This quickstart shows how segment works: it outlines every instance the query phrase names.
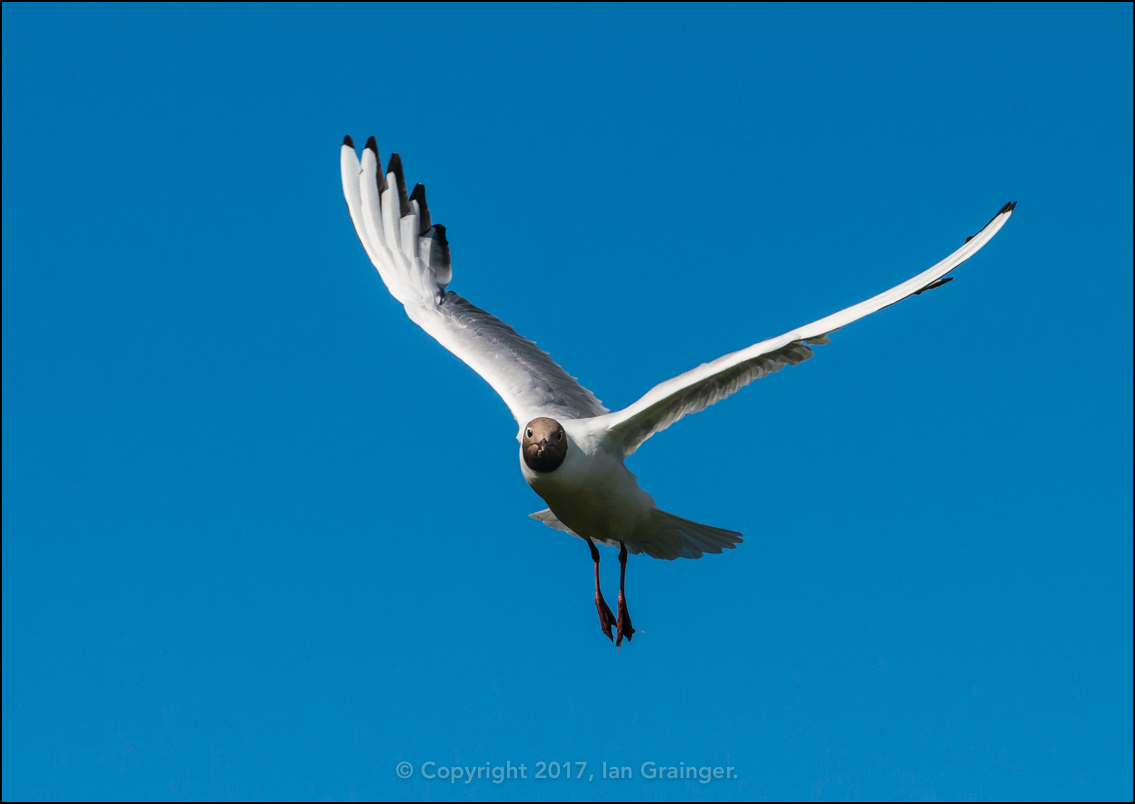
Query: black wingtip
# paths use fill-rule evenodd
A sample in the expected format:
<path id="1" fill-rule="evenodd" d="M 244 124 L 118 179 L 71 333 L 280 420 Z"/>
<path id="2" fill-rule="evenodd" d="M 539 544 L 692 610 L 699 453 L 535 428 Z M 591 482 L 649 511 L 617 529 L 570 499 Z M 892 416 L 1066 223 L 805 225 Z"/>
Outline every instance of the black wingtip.
<path id="1" fill-rule="evenodd" d="M 426 199 L 425 188 L 423 184 L 417 183 L 413 189 L 409 197 L 411 202 L 417 202 L 419 211 L 419 233 L 424 235 L 427 230 L 431 227 L 431 217 Z"/>
<path id="2" fill-rule="evenodd" d="M 381 161 L 377 147 L 376 139 L 373 135 L 368 138 L 364 147 L 364 151 L 369 150 L 373 153 L 378 166 L 376 173 L 376 183 L 379 195 L 386 189 L 385 175 L 381 170 Z"/>
<path id="3" fill-rule="evenodd" d="M 451 266 L 451 253 L 446 233 L 445 225 L 437 224 L 432 227 L 430 231 L 434 240 L 435 249 L 431 249 L 431 264 L 437 268 L 447 268 Z M 437 258 L 433 258 L 436 250 Z"/>
<path id="4" fill-rule="evenodd" d="M 964 242 L 967 243 L 969 242 L 986 228 L 995 220 L 1002 215 L 1015 210 L 1017 202 L 1013 201 L 1006 204 L 999 211 L 979 232 L 972 236 L 967 237 Z"/>
<path id="5" fill-rule="evenodd" d="M 401 159 L 399 153 L 392 153 L 386 171 L 387 174 L 393 173 L 396 179 L 397 191 L 400 203 L 399 213 L 401 218 L 410 213 L 410 206 L 406 190 L 406 186 Z"/>
<path id="6" fill-rule="evenodd" d="M 953 281 L 956 277 L 950 277 L 942 277 L 929 285 L 915 292 L 913 295 L 920 295 L 924 292 L 940 287 L 948 283 Z"/>
<path id="7" fill-rule="evenodd" d="M 352 139 L 350 135 L 345 135 L 343 142 L 343 145 L 354 149 L 354 144 Z"/>

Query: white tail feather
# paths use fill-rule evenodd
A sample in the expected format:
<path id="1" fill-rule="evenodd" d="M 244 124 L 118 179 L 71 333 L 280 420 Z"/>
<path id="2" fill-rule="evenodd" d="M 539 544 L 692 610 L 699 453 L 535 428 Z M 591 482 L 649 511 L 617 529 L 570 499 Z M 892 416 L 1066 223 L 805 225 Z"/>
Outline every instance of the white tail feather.
<path id="1" fill-rule="evenodd" d="M 634 539 L 628 539 L 625 543 L 630 553 L 644 553 L 652 557 L 667 560 L 682 558 L 696 559 L 707 553 L 719 554 L 725 549 L 733 549 L 743 541 L 741 533 L 718 528 L 691 521 L 654 508 L 650 513 L 650 527 L 646 535 L 637 532 Z M 561 522 L 549 508 L 529 515 L 554 529 L 584 539 Z M 620 542 L 614 539 L 594 539 L 592 541 L 618 547 Z"/>

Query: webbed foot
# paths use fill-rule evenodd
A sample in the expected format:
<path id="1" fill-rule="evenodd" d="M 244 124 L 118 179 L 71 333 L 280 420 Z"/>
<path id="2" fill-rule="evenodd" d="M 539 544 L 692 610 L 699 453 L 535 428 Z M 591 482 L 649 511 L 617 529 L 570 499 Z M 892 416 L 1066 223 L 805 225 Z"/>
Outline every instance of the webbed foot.
<path id="1" fill-rule="evenodd" d="M 616 625 L 616 618 L 605 601 L 601 593 L 597 591 L 595 599 L 595 603 L 598 613 L 602 631 L 609 639 L 614 640 L 612 633 L 612 627 Z"/>
<path id="2" fill-rule="evenodd" d="M 624 594 L 620 591 L 617 607 L 618 611 L 617 626 L 616 624 L 617 632 L 616 647 L 620 646 L 624 637 L 630 642 L 636 632 L 632 625 Z"/>

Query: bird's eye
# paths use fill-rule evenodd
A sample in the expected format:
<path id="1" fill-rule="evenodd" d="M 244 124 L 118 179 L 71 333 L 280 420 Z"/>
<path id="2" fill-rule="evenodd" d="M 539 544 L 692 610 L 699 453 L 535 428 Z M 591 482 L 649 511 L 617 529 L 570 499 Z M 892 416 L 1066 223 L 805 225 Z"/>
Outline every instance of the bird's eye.
<path id="1" fill-rule="evenodd" d="M 563 436 L 562 430 L 561 432 L 557 432 L 557 440 L 562 440 L 562 434 Z"/>
<path id="2" fill-rule="evenodd" d="M 532 431 L 529 427 L 526 432 L 526 437 L 532 437 Z"/>

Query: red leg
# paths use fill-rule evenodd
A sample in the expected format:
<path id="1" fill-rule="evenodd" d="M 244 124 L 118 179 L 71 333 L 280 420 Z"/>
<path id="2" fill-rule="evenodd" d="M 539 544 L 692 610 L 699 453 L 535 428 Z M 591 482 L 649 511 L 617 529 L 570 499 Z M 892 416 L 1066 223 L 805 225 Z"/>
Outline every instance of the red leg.
<path id="1" fill-rule="evenodd" d="M 609 639 L 613 639 L 612 632 L 612 627 L 615 623 L 615 617 L 603 598 L 600 588 L 599 569 L 600 555 L 594 543 L 589 539 L 587 539 L 594 564 L 595 580 L 595 602 L 601 624 L 601 628 Z"/>
<path id="2" fill-rule="evenodd" d="M 627 557 L 627 549 L 624 543 L 620 542 L 621 547 L 619 559 L 621 565 L 620 576 L 620 588 L 617 609 L 618 609 L 616 646 L 620 646 L 624 637 L 630 642 L 635 632 L 631 620 L 625 599 L 625 576 Z"/>

